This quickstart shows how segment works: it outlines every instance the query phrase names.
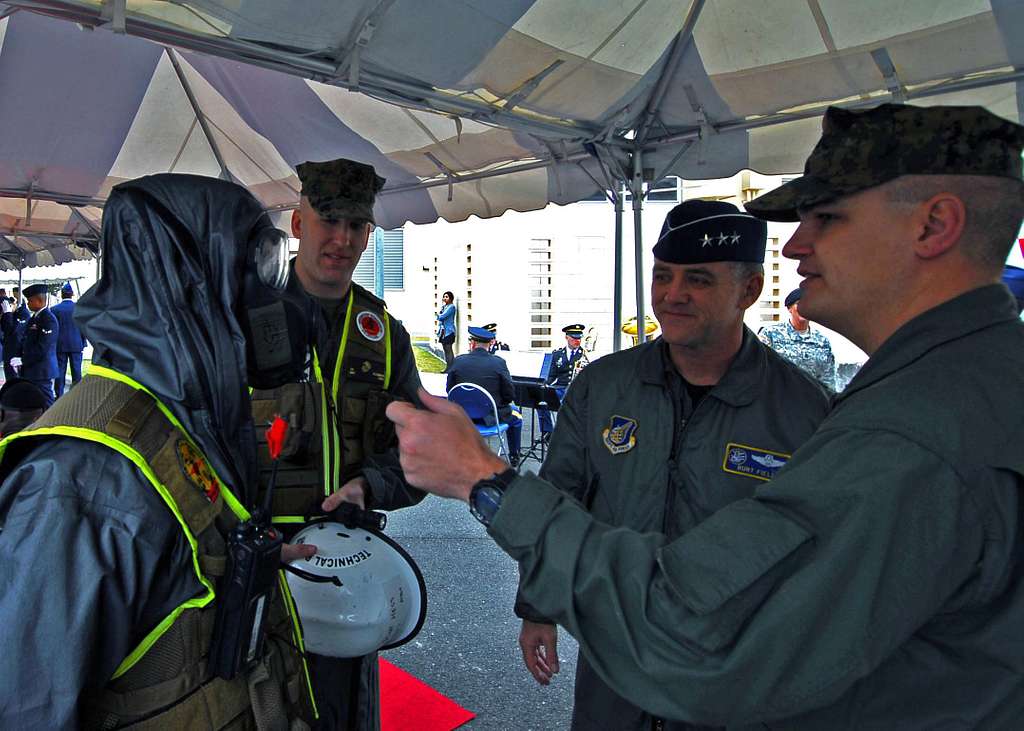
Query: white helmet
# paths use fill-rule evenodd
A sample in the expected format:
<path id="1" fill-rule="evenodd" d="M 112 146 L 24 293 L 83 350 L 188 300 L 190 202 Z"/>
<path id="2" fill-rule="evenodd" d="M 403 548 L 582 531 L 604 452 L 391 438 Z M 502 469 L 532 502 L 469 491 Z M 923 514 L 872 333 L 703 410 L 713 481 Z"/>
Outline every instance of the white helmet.
<path id="1" fill-rule="evenodd" d="M 381 532 L 349 527 L 337 522 L 324 521 L 311 524 L 295 535 L 292 543 L 317 545 L 317 555 L 291 562 L 285 574 L 301 620 L 306 648 L 312 653 L 341 658 L 361 657 L 381 649 L 393 648 L 409 641 L 419 632 L 426 614 L 426 589 L 421 573 L 412 558 L 394 541 Z"/>

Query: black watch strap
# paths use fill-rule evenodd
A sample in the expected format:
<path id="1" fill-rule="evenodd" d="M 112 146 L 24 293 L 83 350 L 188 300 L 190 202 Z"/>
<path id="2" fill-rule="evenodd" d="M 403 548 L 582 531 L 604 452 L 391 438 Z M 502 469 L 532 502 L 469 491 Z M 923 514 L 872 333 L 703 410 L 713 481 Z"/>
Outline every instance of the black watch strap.
<path id="1" fill-rule="evenodd" d="M 474 485 L 471 491 L 469 499 L 469 507 L 472 515 L 485 526 L 489 526 L 493 520 L 499 509 L 505 492 L 518 475 L 515 469 L 510 468 L 502 472 L 481 480 Z"/>

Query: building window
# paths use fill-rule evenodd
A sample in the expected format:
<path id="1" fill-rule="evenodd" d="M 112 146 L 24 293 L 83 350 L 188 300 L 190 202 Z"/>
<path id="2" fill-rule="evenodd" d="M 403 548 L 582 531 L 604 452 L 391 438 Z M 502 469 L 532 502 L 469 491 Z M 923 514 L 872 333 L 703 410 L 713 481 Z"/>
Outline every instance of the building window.
<path id="1" fill-rule="evenodd" d="M 353 280 L 371 292 L 376 292 L 377 236 L 381 238 L 381 256 L 383 288 L 387 290 L 400 290 L 404 288 L 404 229 L 386 230 L 378 228 L 371 234 L 369 243 L 353 273 Z M 434 273 L 435 283 L 438 275 Z"/>
<path id="2" fill-rule="evenodd" d="M 529 248 L 529 273 L 531 322 L 551 323 L 551 314 L 539 314 L 539 311 L 549 311 L 553 308 L 550 301 L 553 291 L 551 287 L 552 256 L 550 239 L 533 239 Z M 539 339 L 535 337 L 531 342 L 531 348 L 549 349 L 552 345 L 550 340 Z M 551 327 L 535 327 L 531 329 L 531 336 L 551 336 Z"/>

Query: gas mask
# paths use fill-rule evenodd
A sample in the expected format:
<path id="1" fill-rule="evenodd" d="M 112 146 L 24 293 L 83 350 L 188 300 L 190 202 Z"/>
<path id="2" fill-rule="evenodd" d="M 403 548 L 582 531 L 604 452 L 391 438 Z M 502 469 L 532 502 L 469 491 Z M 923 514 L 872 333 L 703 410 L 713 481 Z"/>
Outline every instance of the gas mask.
<path id="1" fill-rule="evenodd" d="M 312 340 L 312 303 L 301 288 L 287 286 L 289 277 L 288 237 L 263 218 L 250 240 L 238 319 L 246 340 L 247 377 L 250 386 L 257 389 L 271 389 L 303 379 L 306 364 L 307 350 Z"/>

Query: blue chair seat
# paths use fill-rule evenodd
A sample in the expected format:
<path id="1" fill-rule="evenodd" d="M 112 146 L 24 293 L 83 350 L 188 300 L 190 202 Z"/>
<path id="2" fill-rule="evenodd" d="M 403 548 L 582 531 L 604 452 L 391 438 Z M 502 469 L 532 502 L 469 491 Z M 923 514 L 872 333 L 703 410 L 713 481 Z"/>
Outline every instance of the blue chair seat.
<path id="1" fill-rule="evenodd" d="M 498 436 L 507 432 L 509 427 L 508 424 L 500 423 L 496 426 L 487 426 L 480 424 L 474 423 L 482 437 L 491 437 Z"/>
<path id="2" fill-rule="evenodd" d="M 498 438 L 498 455 L 508 459 L 507 439 L 505 435 L 509 428 L 508 424 L 502 423 L 499 419 L 496 405 L 492 396 L 481 386 L 471 383 L 461 383 L 452 387 L 448 394 L 448 400 L 462 407 L 474 424 L 483 438 Z"/>

